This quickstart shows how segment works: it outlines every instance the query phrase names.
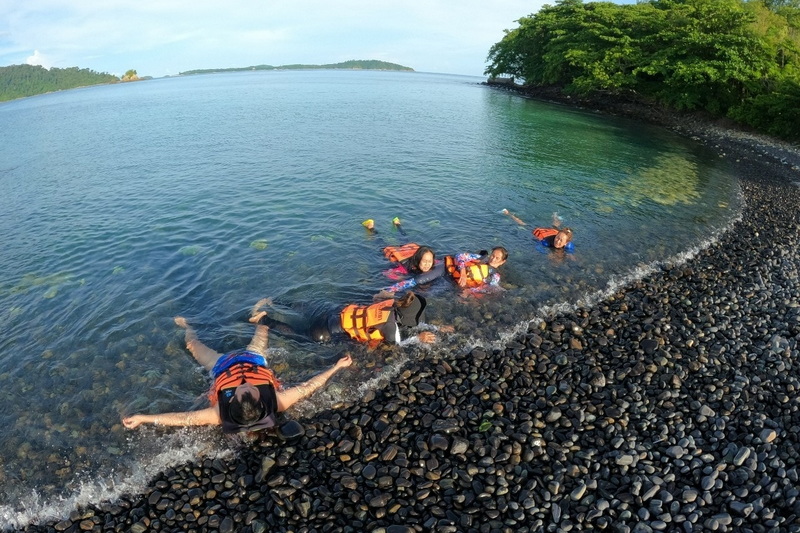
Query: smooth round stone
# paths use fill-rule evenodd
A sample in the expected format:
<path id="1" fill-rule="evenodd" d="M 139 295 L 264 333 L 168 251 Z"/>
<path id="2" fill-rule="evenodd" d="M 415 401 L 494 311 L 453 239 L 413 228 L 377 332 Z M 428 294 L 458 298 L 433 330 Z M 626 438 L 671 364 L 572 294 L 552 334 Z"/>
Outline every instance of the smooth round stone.
<path id="1" fill-rule="evenodd" d="M 628 466 L 634 463 L 634 456 L 628 454 L 624 454 L 619 456 L 618 456 L 615 461 L 617 465 L 624 466 Z"/>
<path id="2" fill-rule="evenodd" d="M 751 451 L 749 447 L 741 447 L 733 458 L 733 463 L 737 466 L 741 466 L 750 455 Z"/>
<path id="3" fill-rule="evenodd" d="M 673 445 L 668 448 L 665 452 L 668 456 L 675 458 L 679 458 L 683 456 L 685 452 L 683 447 L 677 445 Z"/>
<path id="4" fill-rule="evenodd" d="M 458 437 L 453 437 L 450 449 L 450 453 L 456 455 L 461 455 L 467 452 L 469 448 L 469 442 L 465 439 Z"/>
<path id="5" fill-rule="evenodd" d="M 762 430 L 759 436 L 761 441 L 766 443 L 770 443 L 774 441 L 777 436 L 776 431 L 768 428 Z"/>

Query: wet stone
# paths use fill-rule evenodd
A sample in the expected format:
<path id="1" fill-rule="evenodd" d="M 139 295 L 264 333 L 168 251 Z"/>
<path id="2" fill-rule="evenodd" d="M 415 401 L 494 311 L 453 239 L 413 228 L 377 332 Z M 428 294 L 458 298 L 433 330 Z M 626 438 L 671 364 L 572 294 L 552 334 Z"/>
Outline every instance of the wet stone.
<path id="1" fill-rule="evenodd" d="M 233 533 L 235 525 L 233 520 L 229 517 L 225 517 L 220 523 L 219 528 L 220 533 Z"/>
<path id="2" fill-rule="evenodd" d="M 659 344 L 657 340 L 653 339 L 643 339 L 640 343 L 640 347 L 645 353 L 649 355 L 654 353 L 658 347 Z"/>
<path id="3" fill-rule="evenodd" d="M 395 525 L 391 525 L 386 529 L 386 533 L 414 533 L 415 531 L 413 528 L 405 526 Z"/>
<path id="4" fill-rule="evenodd" d="M 436 387 L 426 382 L 421 383 L 417 384 L 417 390 L 422 393 L 428 395 L 433 395 L 436 391 Z"/>
<path id="5" fill-rule="evenodd" d="M 454 437 L 451 444 L 450 453 L 456 455 L 460 455 L 466 453 L 469 448 L 469 441 L 459 437 Z"/>
<path id="6" fill-rule="evenodd" d="M 733 459 L 732 463 L 738 466 L 741 466 L 750 455 L 751 451 L 749 447 L 741 447 L 737 452 Z"/>
<path id="7" fill-rule="evenodd" d="M 377 471 L 373 465 L 369 464 L 362 469 L 361 475 L 368 480 L 372 480 L 376 477 Z"/>
<path id="8" fill-rule="evenodd" d="M 665 453 L 670 457 L 674 458 L 678 458 L 682 457 L 685 453 L 683 447 L 676 445 L 668 447 Z"/>
<path id="9" fill-rule="evenodd" d="M 391 499 L 391 495 L 387 493 L 383 493 L 373 497 L 369 499 L 369 507 L 380 508 L 385 507 Z"/>
<path id="10" fill-rule="evenodd" d="M 560 418 L 561 418 L 562 414 L 561 410 L 559 408 L 555 407 L 549 411 L 546 417 L 546 421 L 549 422 L 554 422 Z"/>
<path id="11" fill-rule="evenodd" d="M 431 451 L 438 450 L 447 450 L 449 446 L 449 442 L 447 438 L 441 435 L 435 434 L 430 437 L 429 442 L 429 448 Z"/>
<path id="12" fill-rule="evenodd" d="M 712 417 L 716 415 L 715 411 L 708 406 L 706 405 L 702 405 L 699 410 L 699 414 L 705 417 Z"/>
<path id="13" fill-rule="evenodd" d="M 776 430 L 766 428 L 762 430 L 759 436 L 762 442 L 769 443 L 773 442 L 777 436 Z"/>
<path id="14" fill-rule="evenodd" d="M 456 432 L 460 430 L 460 425 L 458 419 L 447 418 L 449 419 L 439 419 L 434 421 L 431 426 L 432 431 L 439 433 L 443 433 L 447 434 Z"/>
<path id="15" fill-rule="evenodd" d="M 618 455 L 615 461 L 617 465 L 623 466 L 627 466 L 632 465 L 634 461 L 634 457 L 631 455 L 627 454 Z"/>

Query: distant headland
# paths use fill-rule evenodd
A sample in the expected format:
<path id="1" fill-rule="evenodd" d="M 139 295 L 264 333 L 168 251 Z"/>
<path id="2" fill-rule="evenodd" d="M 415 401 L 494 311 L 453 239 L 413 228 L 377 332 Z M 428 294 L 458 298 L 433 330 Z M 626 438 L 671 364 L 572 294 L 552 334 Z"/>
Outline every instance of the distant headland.
<path id="1" fill-rule="evenodd" d="M 13 65 L 0 68 L 0 102 L 20 98 L 56 91 L 101 84 L 109 84 L 153 79 L 151 76 L 139 76 L 136 70 L 130 69 L 121 77 L 88 69 L 80 69 L 76 67 L 60 69 L 29 65 Z M 279 70 L 309 70 L 318 69 L 402 71 L 415 72 L 413 68 L 378 60 L 351 60 L 340 63 L 315 65 L 294 64 L 277 66 L 261 65 L 244 67 L 192 70 L 178 73 L 181 76 L 188 75 L 248 71 Z"/>
<path id="2" fill-rule="evenodd" d="M 414 72 L 412 68 L 393 63 L 376 60 L 351 60 L 339 63 L 318 65 L 308 64 L 294 64 L 277 66 L 267 65 L 259 65 L 243 67 L 191 70 L 179 73 L 179 75 L 188 75 L 233 72 L 267 70 L 307 70 L 320 69 L 329 70 L 333 69 L 348 70 L 373 70 L 396 71 L 403 71 Z"/>

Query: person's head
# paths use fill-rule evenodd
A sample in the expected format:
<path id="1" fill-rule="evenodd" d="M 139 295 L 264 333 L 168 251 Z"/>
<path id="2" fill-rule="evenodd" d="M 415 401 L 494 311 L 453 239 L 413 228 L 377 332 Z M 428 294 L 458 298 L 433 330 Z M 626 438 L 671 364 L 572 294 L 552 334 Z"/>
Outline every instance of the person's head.
<path id="1" fill-rule="evenodd" d="M 425 310 L 427 303 L 424 298 L 409 291 L 400 298 L 395 299 L 394 305 L 397 322 L 404 326 L 413 327 L 424 321 Z"/>
<path id="2" fill-rule="evenodd" d="M 329 328 L 325 319 L 321 319 L 312 324 L 310 330 L 310 334 L 312 338 L 315 342 L 324 343 L 331 341 L 331 333 Z"/>
<path id="3" fill-rule="evenodd" d="M 492 249 L 488 259 L 488 265 L 493 268 L 496 268 L 502 265 L 506 262 L 508 255 L 508 251 L 504 247 L 500 246 Z"/>
<path id="4" fill-rule="evenodd" d="M 420 246 L 411 258 L 409 263 L 412 270 L 418 271 L 422 273 L 428 272 L 433 267 L 435 260 L 435 253 L 429 246 Z"/>
<path id="5" fill-rule="evenodd" d="M 567 227 L 559 230 L 559 232 L 555 235 L 553 243 L 554 248 L 564 248 L 572 240 L 573 234 L 572 230 Z"/>
<path id="6" fill-rule="evenodd" d="M 236 388 L 234 396 L 230 401 L 228 408 L 228 413 L 231 420 L 237 424 L 244 426 L 248 426 L 257 422 L 266 415 L 266 408 L 260 398 L 260 392 L 257 387 L 249 383 L 243 383 Z"/>

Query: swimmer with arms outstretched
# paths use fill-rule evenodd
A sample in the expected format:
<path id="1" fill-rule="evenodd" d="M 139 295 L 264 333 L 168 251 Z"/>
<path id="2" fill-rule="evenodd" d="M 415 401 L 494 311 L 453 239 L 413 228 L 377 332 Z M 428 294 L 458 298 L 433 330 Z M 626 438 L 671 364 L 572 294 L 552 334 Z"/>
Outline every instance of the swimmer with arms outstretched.
<path id="1" fill-rule="evenodd" d="M 349 354 L 341 358 L 330 368 L 300 385 L 284 389 L 274 374 L 267 366 L 265 355 L 268 345 L 269 327 L 259 323 L 249 345 L 244 349 L 221 354 L 211 349 L 199 341 L 194 330 L 188 324 L 184 317 L 175 317 L 175 324 L 185 329 L 185 341 L 187 347 L 199 364 L 210 371 L 214 381 L 209 394 L 211 407 L 193 411 L 156 414 L 136 414 L 122 418 L 123 425 L 130 430 L 142 424 L 173 426 L 221 425 L 224 434 L 274 429 L 278 426 L 277 414 L 286 410 L 301 400 L 310 396 L 325 385 L 332 376 L 342 369 L 353 365 Z"/>

